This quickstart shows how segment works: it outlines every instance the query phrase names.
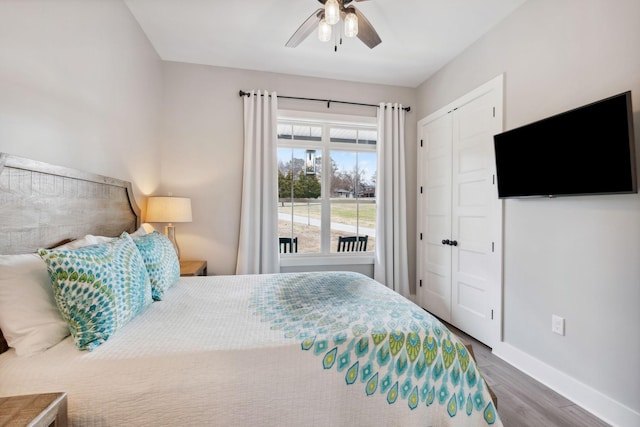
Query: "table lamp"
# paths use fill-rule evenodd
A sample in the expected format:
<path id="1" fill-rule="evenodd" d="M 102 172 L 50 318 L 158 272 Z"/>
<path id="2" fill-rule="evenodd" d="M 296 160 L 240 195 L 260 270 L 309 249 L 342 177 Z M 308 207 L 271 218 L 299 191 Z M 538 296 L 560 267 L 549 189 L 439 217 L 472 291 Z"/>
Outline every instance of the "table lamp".
<path id="1" fill-rule="evenodd" d="M 180 258 L 180 250 L 176 239 L 174 223 L 187 222 L 192 222 L 191 199 L 183 197 L 161 196 L 148 197 L 147 203 L 146 222 L 155 223 L 153 222 L 168 223 L 165 227 L 165 234 L 169 239 L 173 245 L 179 260 Z"/>

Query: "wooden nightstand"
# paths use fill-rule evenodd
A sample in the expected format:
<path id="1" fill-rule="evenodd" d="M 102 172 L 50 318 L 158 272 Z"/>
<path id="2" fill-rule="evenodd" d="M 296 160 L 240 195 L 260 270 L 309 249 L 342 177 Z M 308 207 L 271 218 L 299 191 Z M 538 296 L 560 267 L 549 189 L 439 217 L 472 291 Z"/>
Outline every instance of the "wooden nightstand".
<path id="1" fill-rule="evenodd" d="M 38 394 L 7 397 L 0 397 L 0 426 L 21 426 L 48 427 L 52 426 L 57 427 L 67 427 L 67 400 L 66 393 L 47 393 L 43 394 Z"/>
<path id="2" fill-rule="evenodd" d="M 207 261 L 199 260 L 180 260 L 180 276 L 207 276 Z"/>

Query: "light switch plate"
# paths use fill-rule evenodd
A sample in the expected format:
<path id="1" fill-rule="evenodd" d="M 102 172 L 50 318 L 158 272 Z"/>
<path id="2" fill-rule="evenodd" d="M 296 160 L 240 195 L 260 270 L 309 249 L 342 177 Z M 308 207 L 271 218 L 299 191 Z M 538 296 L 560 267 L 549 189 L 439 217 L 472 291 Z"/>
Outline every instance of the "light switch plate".
<path id="1" fill-rule="evenodd" d="M 565 319 L 561 317 L 556 315 L 552 315 L 552 332 L 564 336 L 565 334 Z"/>

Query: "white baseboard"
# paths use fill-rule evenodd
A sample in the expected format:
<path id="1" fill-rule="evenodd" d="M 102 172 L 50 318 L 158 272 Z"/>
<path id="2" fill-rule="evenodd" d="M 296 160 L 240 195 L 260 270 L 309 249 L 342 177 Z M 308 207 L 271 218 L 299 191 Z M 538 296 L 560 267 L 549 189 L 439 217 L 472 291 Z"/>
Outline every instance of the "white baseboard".
<path id="1" fill-rule="evenodd" d="M 501 342 L 493 348 L 492 353 L 555 391 L 611 425 L 622 427 L 633 427 L 640 426 L 640 413 L 618 402 L 585 384 L 507 343 Z"/>

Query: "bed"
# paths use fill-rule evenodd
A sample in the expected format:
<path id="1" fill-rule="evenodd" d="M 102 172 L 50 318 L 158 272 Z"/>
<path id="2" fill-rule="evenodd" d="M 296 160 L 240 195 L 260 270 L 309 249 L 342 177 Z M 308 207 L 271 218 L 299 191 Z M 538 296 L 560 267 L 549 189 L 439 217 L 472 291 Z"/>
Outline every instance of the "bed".
<path id="1" fill-rule="evenodd" d="M 0 355 L 0 396 L 66 391 L 70 424 L 80 426 L 163 425 L 330 425 L 465 426 L 502 425 L 488 389 L 470 353 L 460 340 L 427 312 L 382 285 L 362 275 L 348 272 L 232 276 L 182 277 L 165 290 L 161 300 L 145 306 L 138 314 L 92 351 L 79 351 L 72 337 L 66 337 L 49 348 L 26 357 L 9 348 Z M 0 225 L 0 254 L 24 254 L 89 234 L 114 237 L 125 231 L 133 234 L 141 223 L 129 183 L 0 154 L 0 218 L 9 218 Z"/>

